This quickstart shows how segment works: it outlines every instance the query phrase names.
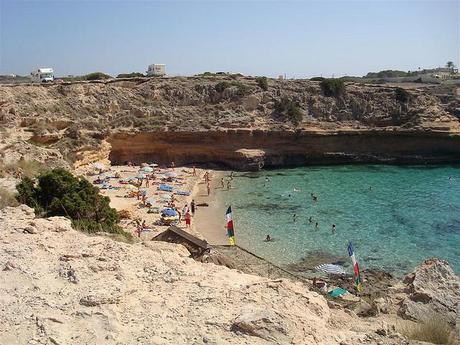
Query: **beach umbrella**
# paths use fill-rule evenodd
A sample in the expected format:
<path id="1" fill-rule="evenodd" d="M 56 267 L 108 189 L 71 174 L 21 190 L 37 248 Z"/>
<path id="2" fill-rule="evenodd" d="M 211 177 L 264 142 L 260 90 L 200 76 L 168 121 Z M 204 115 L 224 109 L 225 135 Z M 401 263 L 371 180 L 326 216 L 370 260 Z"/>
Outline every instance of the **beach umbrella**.
<path id="1" fill-rule="evenodd" d="M 347 274 L 347 273 L 343 267 L 338 265 L 325 263 L 327 264 L 321 264 L 315 267 L 315 270 L 329 274 L 339 275 L 343 275 Z"/>
<path id="2" fill-rule="evenodd" d="M 140 173 L 135 177 L 138 179 L 145 179 L 146 177 L 146 175 L 141 173 Z"/>
<path id="3" fill-rule="evenodd" d="M 97 162 L 99 163 L 95 163 L 94 162 L 93 167 L 98 170 L 103 170 L 105 169 L 105 165 L 101 163 Z"/>
<path id="4" fill-rule="evenodd" d="M 146 201 L 147 204 L 154 205 L 156 204 L 156 200 L 153 198 L 148 198 Z"/>
<path id="5" fill-rule="evenodd" d="M 162 216 L 163 215 L 169 217 L 173 217 L 177 216 L 177 212 L 174 209 L 170 208 L 166 208 L 161 211 Z"/>
<path id="6" fill-rule="evenodd" d="M 149 166 L 146 166 L 141 169 L 144 173 L 145 172 L 150 173 L 154 171 L 154 170 L 153 168 Z"/>
<path id="7" fill-rule="evenodd" d="M 142 162 L 141 167 L 146 167 L 149 165 L 147 163 L 143 163 Z"/>
<path id="8" fill-rule="evenodd" d="M 154 163 L 149 164 L 150 167 L 158 167 L 158 164 Z"/>
<path id="9" fill-rule="evenodd" d="M 126 184 L 122 186 L 122 188 L 131 190 L 135 190 L 138 188 L 130 184 Z"/>
<path id="10" fill-rule="evenodd" d="M 174 178 L 178 176 L 177 173 L 173 172 L 168 172 L 164 174 L 164 176 Z"/>

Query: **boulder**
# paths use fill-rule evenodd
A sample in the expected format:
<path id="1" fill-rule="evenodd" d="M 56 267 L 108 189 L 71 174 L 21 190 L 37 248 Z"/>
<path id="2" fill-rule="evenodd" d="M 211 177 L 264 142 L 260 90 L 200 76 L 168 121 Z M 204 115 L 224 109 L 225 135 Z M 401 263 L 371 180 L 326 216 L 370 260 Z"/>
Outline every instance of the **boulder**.
<path id="1" fill-rule="evenodd" d="M 290 343 L 288 336 L 287 326 L 279 315 L 272 310 L 261 308 L 255 305 L 249 305 L 243 309 L 241 313 L 235 318 L 230 329 L 236 333 L 245 334 L 261 338 L 265 340 L 283 344 Z"/>
<path id="2" fill-rule="evenodd" d="M 453 271 L 447 262 L 440 259 L 435 258 L 426 260 L 412 273 L 404 279 L 406 285 L 405 290 L 408 296 L 402 301 L 399 313 L 404 317 L 415 320 L 423 320 L 433 314 L 437 314 L 451 324 L 455 326 L 460 300 L 460 279 Z"/>

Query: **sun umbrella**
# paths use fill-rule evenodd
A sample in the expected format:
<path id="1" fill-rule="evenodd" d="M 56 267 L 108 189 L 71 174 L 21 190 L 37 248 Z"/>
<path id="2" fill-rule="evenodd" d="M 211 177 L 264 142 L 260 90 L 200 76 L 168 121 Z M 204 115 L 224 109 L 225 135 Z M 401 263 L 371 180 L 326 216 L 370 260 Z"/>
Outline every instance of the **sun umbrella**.
<path id="1" fill-rule="evenodd" d="M 150 205 L 154 205 L 156 204 L 156 200 L 153 198 L 148 198 L 146 201 L 146 203 Z"/>
<path id="2" fill-rule="evenodd" d="M 167 178 L 168 177 L 174 178 L 178 176 L 177 173 L 173 172 L 168 172 L 164 174 Z"/>
<path id="3" fill-rule="evenodd" d="M 142 179 L 146 178 L 146 175 L 141 173 L 140 173 L 135 177 L 138 179 Z"/>
<path id="4" fill-rule="evenodd" d="M 149 164 L 150 167 L 158 167 L 158 164 L 154 163 Z"/>
<path id="5" fill-rule="evenodd" d="M 147 167 L 143 167 L 141 170 L 144 172 L 150 173 L 153 172 L 154 169 L 152 167 L 146 166 Z"/>
<path id="6" fill-rule="evenodd" d="M 149 165 L 147 163 L 143 163 L 142 162 L 141 167 L 146 167 Z"/>
<path id="7" fill-rule="evenodd" d="M 318 271 L 323 272 L 328 274 L 343 275 L 347 274 L 347 273 L 342 266 L 337 265 L 333 264 L 321 264 L 317 266 L 314 268 Z"/>
<path id="8" fill-rule="evenodd" d="M 93 167 L 98 170 L 103 170 L 105 169 L 105 165 L 101 163 L 95 163 L 94 162 Z"/>
<path id="9" fill-rule="evenodd" d="M 131 190 L 135 190 L 138 188 L 136 187 L 131 184 L 126 184 L 122 186 L 122 188 Z"/>
<path id="10" fill-rule="evenodd" d="M 166 208 L 161 211 L 162 216 L 163 215 L 169 217 L 173 217 L 177 216 L 177 212 L 173 209 L 169 208 Z"/>

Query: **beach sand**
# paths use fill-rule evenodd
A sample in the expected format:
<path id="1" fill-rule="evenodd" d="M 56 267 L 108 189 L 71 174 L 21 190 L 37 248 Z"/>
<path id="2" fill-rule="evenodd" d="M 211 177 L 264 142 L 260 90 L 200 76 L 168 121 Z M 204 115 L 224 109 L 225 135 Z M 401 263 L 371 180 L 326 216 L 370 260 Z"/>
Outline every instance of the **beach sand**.
<path id="1" fill-rule="evenodd" d="M 227 180 L 225 177 L 229 174 L 222 171 L 212 170 L 208 170 L 211 177 L 211 195 L 207 195 L 206 185 L 203 179 L 196 185 L 194 196 L 195 204 L 206 203 L 210 205 L 206 207 L 198 207 L 198 208 L 195 214 L 193 226 L 194 230 L 201 235 L 212 245 L 224 245 L 229 244 L 226 234 L 226 225 L 225 214 L 227 207 L 223 199 L 223 194 L 225 191 Z M 225 187 L 223 191 L 221 185 L 221 179 L 223 176 L 225 180 Z"/>
<path id="2" fill-rule="evenodd" d="M 165 169 L 155 168 L 156 179 L 146 188 L 145 183 L 141 186 L 147 190 L 147 199 L 153 198 L 158 201 L 158 206 L 160 210 L 166 207 L 172 193 L 157 191 L 160 183 L 173 185 L 175 190 L 182 190 L 191 192 L 189 196 L 173 195 L 177 200 L 175 204 L 180 212 L 185 204 L 189 204 L 194 199 L 196 204 L 206 203 L 210 206 L 198 206 L 195 215 L 192 219 L 191 228 L 187 228 L 183 218 L 177 226 L 186 231 L 215 245 L 228 244 L 225 225 L 225 215 L 226 207 L 221 200 L 223 191 L 221 187 L 221 178 L 227 175 L 224 171 L 196 169 L 196 176 L 192 175 L 193 168 L 176 167 Z M 120 179 L 137 175 L 140 168 L 139 166 L 110 166 L 103 176 L 113 176 L 118 173 L 119 178 L 110 178 L 110 184 L 115 187 L 120 187 L 120 189 L 101 189 L 99 193 L 110 198 L 110 206 L 119 211 L 128 211 L 131 219 L 122 219 L 120 225 L 128 232 L 137 237 L 136 229 L 136 221 L 145 221 L 148 230 L 141 232 L 140 240 L 149 240 L 165 230 L 170 226 L 157 224 L 161 214 L 148 213 L 148 207 L 143 207 L 142 202 L 135 197 L 125 197 L 130 191 L 126 186 L 119 183 Z M 93 183 L 99 175 L 90 173 L 93 169 L 87 167 L 76 172 Z M 175 182 L 161 182 L 160 175 L 173 170 L 179 176 Z M 211 193 L 208 197 L 204 177 L 205 171 L 209 172 L 211 179 Z M 227 180 L 225 179 L 225 189 Z"/>

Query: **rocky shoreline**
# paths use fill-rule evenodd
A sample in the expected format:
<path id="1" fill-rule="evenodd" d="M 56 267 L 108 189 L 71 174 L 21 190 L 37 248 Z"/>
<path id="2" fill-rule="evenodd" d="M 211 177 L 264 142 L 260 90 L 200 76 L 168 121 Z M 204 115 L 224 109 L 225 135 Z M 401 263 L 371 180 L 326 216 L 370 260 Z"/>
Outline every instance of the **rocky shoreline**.
<path id="1" fill-rule="evenodd" d="M 133 244 L 117 242 L 104 236 L 89 236 L 72 229 L 69 220 L 62 217 L 36 218 L 32 209 L 22 206 L 0 210 L 0 232 L 2 236 L 0 250 L 1 279 L 0 288 L 1 295 L 0 342 L 6 344 L 76 344 L 87 343 L 110 344 L 169 344 L 173 342 L 181 344 L 374 344 L 423 344 L 413 340 L 407 340 L 397 331 L 404 319 L 419 320 L 435 313 L 442 315 L 450 324 L 459 326 L 458 319 L 460 281 L 446 262 L 437 259 L 427 260 L 402 282 L 386 287 L 385 294 L 374 299 L 364 296 L 355 301 L 341 301 L 323 297 L 304 283 L 248 275 L 219 265 L 198 263 L 189 257 L 190 253 L 180 245 L 149 241 Z"/>

